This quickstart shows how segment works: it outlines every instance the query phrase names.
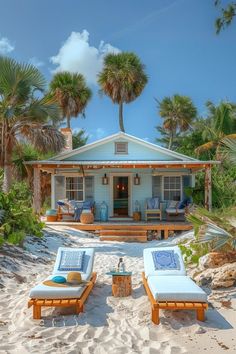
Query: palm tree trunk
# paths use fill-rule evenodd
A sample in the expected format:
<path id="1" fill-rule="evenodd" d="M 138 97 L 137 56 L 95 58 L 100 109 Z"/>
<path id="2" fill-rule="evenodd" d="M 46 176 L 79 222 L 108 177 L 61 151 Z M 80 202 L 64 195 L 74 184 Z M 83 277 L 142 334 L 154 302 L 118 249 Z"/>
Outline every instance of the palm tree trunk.
<path id="1" fill-rule="evenodd" d="M 12 155 L 12 148 L 11 143 L 9 137 L 9 133 L 5 133 L 7 132 L 5 130 L 4 143 L 5 148 L 4 159 L 4 164 L 3 168 L 4 172 L 3 180 L 3 184 L 2 188 L 4 193 L 8 193 L 12 184 L 12 165 L 11 161 Z"/>
<path id="2" fill-rule="evenodd" d="M 68 116 L 66 117 L 67 121 L 67 128 L 68 128 L 72 127 L 70 125 L 70 116 Z"/>
<path id="3" fill-rule="evenodd" d="M 0 167 L 3 167 L 4 165 L 4 150 L 5 152 L 4 145 L 5 147 L 4 142 L 4 135 L 5 137 L 4 130 L 4 120 L 2 120 L 2 123 L 0 125 L 0 135 L 1 133 L 0 138 Z"/>
<path id="4" fill-rule="evenodd" d="M 170 133 L 169 143 L 168 148 L 169 149 L 171 150 L 172 148 L 174 136 L 174 132 L 172 128 L 171 130 Z"/>
<path id="5" fill-rule="evenodd" d="M 119 121 L 120 131 L 125 132 L 123 120 L 123 102 L 120 102 L 119 105 Z"/>

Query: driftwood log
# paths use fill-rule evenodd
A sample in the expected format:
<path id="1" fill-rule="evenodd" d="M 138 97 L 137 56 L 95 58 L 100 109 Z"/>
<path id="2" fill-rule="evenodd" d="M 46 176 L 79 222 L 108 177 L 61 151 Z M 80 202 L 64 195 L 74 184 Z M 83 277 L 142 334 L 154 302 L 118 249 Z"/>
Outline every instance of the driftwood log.
<path id="1" fill-rule="evenodd" d="M 131 275 L 113 275 L 112 278 L 112 295 L 115 297 L 123 297 L 130 296 L 132 292 L 132 286 L 131 279 Z"/>

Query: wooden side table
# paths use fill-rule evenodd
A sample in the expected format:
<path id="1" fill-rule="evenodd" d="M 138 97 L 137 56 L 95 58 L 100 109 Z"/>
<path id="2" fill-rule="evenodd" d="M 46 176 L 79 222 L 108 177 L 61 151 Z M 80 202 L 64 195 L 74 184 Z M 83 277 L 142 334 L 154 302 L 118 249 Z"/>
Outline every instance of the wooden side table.
<path id="1" fill-rule="evenodd" d="M 132 292 L 132 282 L 131 280 L 132 272 L 126 272 L 122 273 L 114 272 L 110 272 L 105 274 L 112 275 L 112 295 L 115 297 L 123 297 L 130 296 Z"/>

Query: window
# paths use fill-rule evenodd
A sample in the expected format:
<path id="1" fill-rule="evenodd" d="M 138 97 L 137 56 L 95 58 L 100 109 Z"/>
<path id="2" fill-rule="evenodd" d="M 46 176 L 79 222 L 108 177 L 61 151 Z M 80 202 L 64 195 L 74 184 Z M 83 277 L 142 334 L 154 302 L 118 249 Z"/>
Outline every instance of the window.
<path id="1" fill-rule="evenodd" d="M 175 201 L 181 200 L 181 177 L 177 176 L 164 176 L 164 200 L 177 200 Z"/>
<path id="2" fill-rule="evenodd" d="M 115 154 L 128 154 L 128 143 L 126 142 L 116 142 L 115 145 Z"/>
<path id="3" fill-rule="evenodd" d="M 66 177 L 66 197 L 68 200 L 72 200 L 83 201 L 84 199 L 84 184 L 83 177 Z"/>

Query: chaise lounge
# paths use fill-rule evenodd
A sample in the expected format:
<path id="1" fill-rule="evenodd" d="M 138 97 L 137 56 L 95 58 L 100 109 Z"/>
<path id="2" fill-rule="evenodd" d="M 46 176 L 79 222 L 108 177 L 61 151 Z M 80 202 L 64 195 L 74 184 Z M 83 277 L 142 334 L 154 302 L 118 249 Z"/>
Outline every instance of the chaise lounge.
<path id="1" fill-rule="evenodd" d="M 206 294 L 191 278 L 187 276 L 182 256 L 180 250 L 177 246 L 172 247 L 148 248 L 143 251 L 144 261 L 143 281 L 144 287 L 151 303 L 152 315 L 152 321 L 156 324 L 160 324 L 159 313 L 159 309 L 172 310 L 195 310 L 197 315 L 197 320 L 204 321 L 205 317 L 205 311 L 208 307 Z"/>
<path id="2" fill-rule="evenodd" d="M 28 304 L 28 307 L 33 306 L 33 319 L 41 319 L 41 307 L 66 307 L 75 306 L 76 315 L 84 311 L 84 304 L 90 293 L 95 283 L 97 274 L 93 272 L 94 254 L 94 248 L 67 248 L 59 247 L 54 268 L 52 275 L 47 278 L 44 282 L 35 286 L 30 292 Z M 80 274 L 81 280 L 78 284 L 73 285 L 66 283 L 65 284 L 55 283 L 52 279 L 64 277 L 68 279 L 67 277 L 70 272 L 75 272 Z"/>

